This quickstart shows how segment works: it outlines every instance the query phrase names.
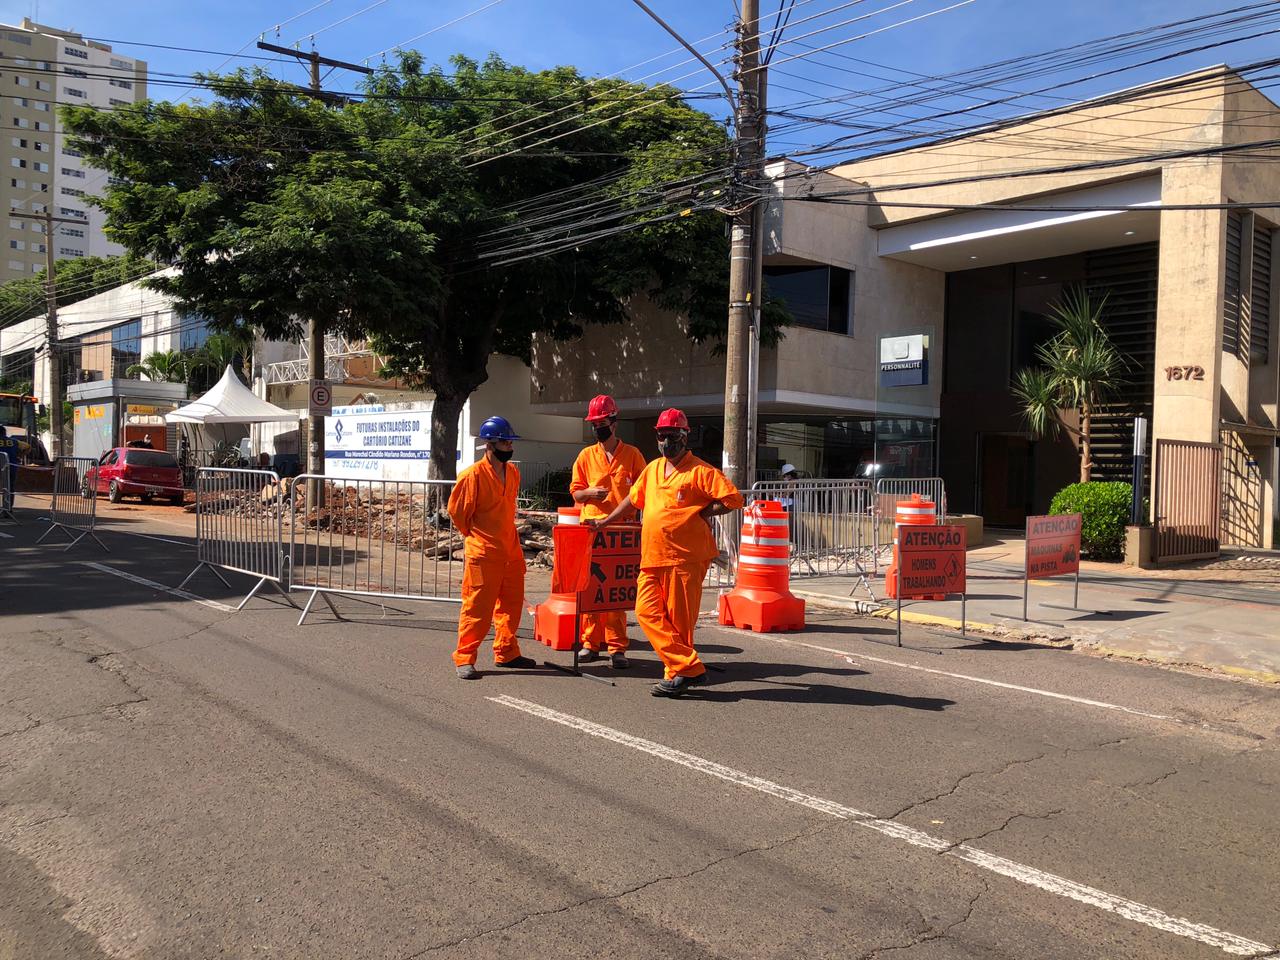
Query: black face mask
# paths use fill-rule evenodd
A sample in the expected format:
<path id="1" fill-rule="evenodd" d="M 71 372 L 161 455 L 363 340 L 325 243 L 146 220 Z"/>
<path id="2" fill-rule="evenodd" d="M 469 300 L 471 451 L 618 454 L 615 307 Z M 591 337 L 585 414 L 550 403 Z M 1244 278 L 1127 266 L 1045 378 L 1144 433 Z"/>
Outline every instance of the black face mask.
<path id="1" fill-rule="evenodd" d="M 686 441 L 681 438 L 671 438 L 663 441 L 659 441 L 659 449 L 663 456 L 672 461 L 680 459 L 687 448 Z"/>
<path id="2" fill-rule="evenodd" d="M 504 463 L 508 462 L 514 456 L 514 450 L 502 450 L 495 448 L 492 451 L 494 456 L 499 462 Z"/>
<path id="3" fill-rule="evenodd" d="M 602 443 L 608 441 L 613 435 L 613 426 L 608 424 L 603 424 L 594 427 L 594 433 L 597 440 Z"/>

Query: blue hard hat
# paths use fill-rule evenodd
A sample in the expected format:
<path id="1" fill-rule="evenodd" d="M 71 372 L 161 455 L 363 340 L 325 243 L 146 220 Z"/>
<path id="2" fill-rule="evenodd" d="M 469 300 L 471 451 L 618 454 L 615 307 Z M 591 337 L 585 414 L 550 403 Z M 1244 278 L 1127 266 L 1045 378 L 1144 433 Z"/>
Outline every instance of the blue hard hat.
<path id="1" fill-rule="evenodd" d="M 481 440 L 505 440 L 512 441 L 520 439 L 507 419 L 500 416 L 494 416 L 487 419 L 481 424 L 478 435 Z"/>

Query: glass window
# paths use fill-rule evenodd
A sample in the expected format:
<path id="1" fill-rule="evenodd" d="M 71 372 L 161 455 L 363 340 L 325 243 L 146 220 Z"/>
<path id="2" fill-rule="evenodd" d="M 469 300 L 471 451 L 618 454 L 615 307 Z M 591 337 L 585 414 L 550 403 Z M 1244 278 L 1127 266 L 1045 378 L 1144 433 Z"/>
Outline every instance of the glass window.
<path id="1" fill-rule="evenodd" d="M 189 315 L 181 320 L 180 350 L 185 353 L 197 350 L 204 345 L 212 332 L 207 318 Z"/>
<path id="2" fill-rule="evenodd" d="M 764 281 L 766 294 L 783 302 L 796 325 L 842 334 L 851 334 L 854 277 L 851 271 L 826 265 L 801 266 L 783 265 L 764 266 Z"/>
<path id="3" fill-rule="evenodd" d="M 118 379 L 130 378 L 127 372 L 129 367 L 141 362 L 141 318 L 115 326 L 111 331 L 112 355 L 112 377 Z M 135 373 L 131 379 L 141 379 Z"/>
<path id="4" fill-rule="evenodd" d="M 127 449 L 125 455 L 126 463 L 136 466 L 162 468 L 175 468 L 179 465 L 172 454 L 161 451 L 138 449 Z"/>

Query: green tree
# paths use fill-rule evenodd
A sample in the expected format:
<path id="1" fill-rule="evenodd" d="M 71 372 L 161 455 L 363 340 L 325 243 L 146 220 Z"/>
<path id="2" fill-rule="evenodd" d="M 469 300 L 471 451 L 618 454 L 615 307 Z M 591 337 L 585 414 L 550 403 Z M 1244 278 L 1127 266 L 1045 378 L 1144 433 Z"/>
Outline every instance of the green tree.
<path id="1" fill-rule="evenodd" d="M 131 365 L 126 369 L 126 375 L 132 377 L 141 375 L 152 381 L 178 383 L 186 383 L 190 370 L 189 360 L 182 352 L 174 350 L 152 352 L 139 363 Z"/>
<path id="2" fill-rule="evenodd" d="M 1013 392 L 1021 405 L 1023 419 L 1034 436 L 1055 438 L 1064 429 L 1078 441 L 1080 450 L 1080 482 L 1087 483 L 1091 479 L 1093 421 L 1100 405 L 1125 382 L 1126 361 L 1101 324 L 1106 297 L 1094 302 L 1083 288 L 1069 288 L 1058 303 L 1052 304 L 1050 315 L 1059 332 L 1037 349 L 1037 358 L 1041 366 L 1023 369 L 1015 377 Z M 1063 420 L 1066 411 L 1077 414 L 1078 427 Z"/>
<path id="3" fill-rule="evenodd" d="M 65 306 L 95 295 L 113 287 L 136 280 L 159 268 L 151 259 L 130 255 L 112 257 L 87 257 L 58 260 L 55 264 L 55 280 L 58 306 Z M 44 313 L 46 306 L 45 281 L 47 272 L 43 270 L 30 276 L 9 281 L 0 286 L 0 325 L 7 325 Z"/>
<path id="4" fill-rule="evenodd" d="M 236 329 L 227 332 L 211 334 L 202 346 L 188 355 L 190 378 L 193 388 L 202 392 L 220 380 L 229 365 L 242 383 L 248 383 L 244 368 L 244 362 L 252 353 L 252 334 L 242 329 Z"/>
<path id="5" fill-rule="evenodd" d="M 244 320 L 271 339 L 298 339 L 308 318 L 327 332 L 372 340 L 390 375 L 402 376 L 433 391 L 432 466 L 434 476 L 453 477 L 458 415 L 470 394 L 487 379 L 487 360 L 496 351 L 528 359 L 534 334 L 574 338 L 587 323 L 621 323 L 642 296 L 683 315 L 695 340 L 722 335 L 726 324 L 727 246 L 722 218 L 698 189 L 723 181 L 730 164 L 725 132 L 713 118 L 688 106 L 675 89 L 586 79 L 570 67 L 531 72 L 493 58 L 481 64 L 455 57 L 451 73 L 424 69 L 419 55 L 410 52 L 372 77 L 364 103 L 328 106 L 258 72 L 206 78 L 216 98 L 211 104 L 148 103 L 111 112 L 65 107 L 62 119 L 78 150 L 115 178 L 102 200 L 108 234 L 128 250 L 180 267 L 179 273 L 149 281 L 224 330 Z"/>
<path id="6" fill-rule="evenodd" d="M 451 74 L 423 69 L 420 57 L 410 53 L 372 78 L 369 101 L 357 108 L 368 127 L 383 133 L 446 139 L 460 144 L 461 182 L 448 218 L 436 221 L 436 288 L 420 323 L 374 340 L 386 373 L 420 384 L 433 392 L 432 475 L 453 477 L 458 415 L 470 394 L 488 379 L 487 361 L 495 351 L 529 360 L 535 334 L 568 340 L 580 336 L 586 323 L 626 323 L 642 298 L 683 315 L 694 340 L 723 336 L 727 324 L 728 248 L 723 217 L 697 201 L 722 183 L 730 155 L 724 131 L 715 120 L 685 103 L 677 90 L 609 80 L 590 81 L 568 66 L 534 73 L 494 57 L 480 63 L 456 56 Z"/>

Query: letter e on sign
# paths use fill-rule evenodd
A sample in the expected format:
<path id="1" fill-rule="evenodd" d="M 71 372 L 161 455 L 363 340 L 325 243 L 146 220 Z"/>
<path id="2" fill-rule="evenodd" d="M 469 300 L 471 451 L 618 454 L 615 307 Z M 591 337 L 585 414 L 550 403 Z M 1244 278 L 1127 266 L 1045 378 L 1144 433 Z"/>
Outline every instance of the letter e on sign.
<path id="1" fill-rule="evenodd" d="M 327 381 L 321 380 L 311 380 L 309 392 L 309 416 L 332 416 L 332 391 Z"/>

